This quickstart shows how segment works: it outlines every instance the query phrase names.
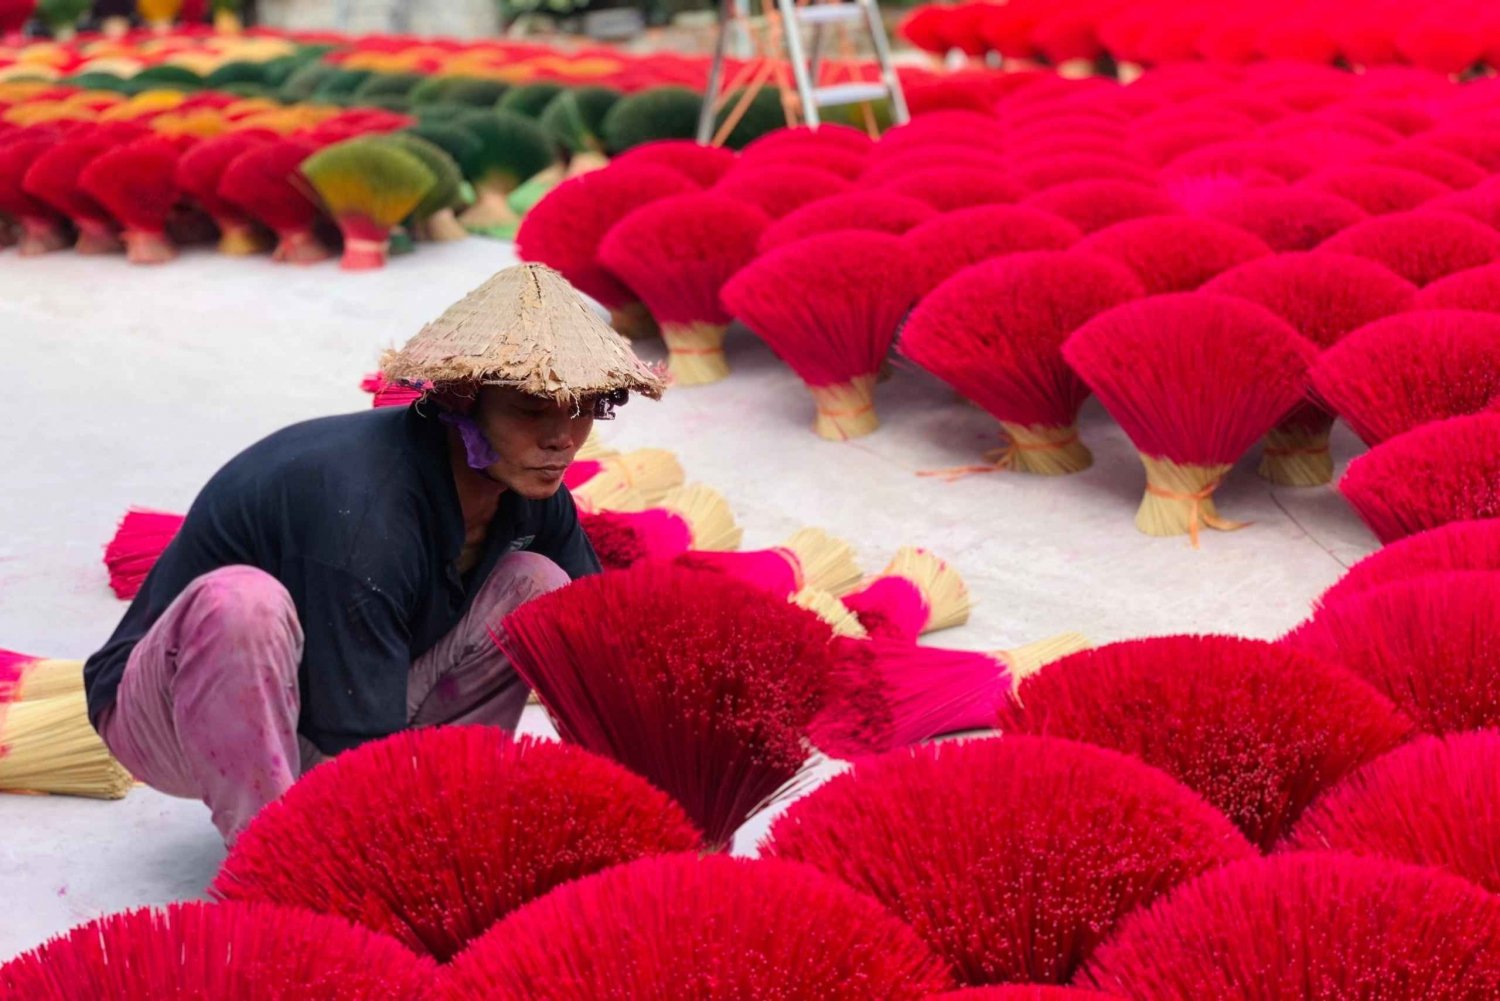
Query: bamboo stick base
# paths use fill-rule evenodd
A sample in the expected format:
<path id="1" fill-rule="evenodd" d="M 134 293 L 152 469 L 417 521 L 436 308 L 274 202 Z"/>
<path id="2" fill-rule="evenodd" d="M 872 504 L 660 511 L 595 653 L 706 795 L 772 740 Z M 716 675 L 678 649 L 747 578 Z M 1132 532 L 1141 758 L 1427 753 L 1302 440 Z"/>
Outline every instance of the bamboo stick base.
<path id="1" fill-rule="evenodd" d="M 435 242 L 450 242 L 466 239 L 470 235 L 458 219 L 452 208 L 443 208 L 434 213 L 425 220 L 424 235 L 426 239 Z"/>
<path id="2" fill-rule="evenodd" d="M 1142 460 L 1147 474 L 1147 488 L 1136 516 L 1136 526 L 1144 534 L 1161 537 L 1189 534 L 1196 548 L 1200 529 L 1206 527 L 1221 530 L 1231 530 L 1244 526 L 1221 519 L 1212 499 L 1213 492 L 1232 467 L 1229 463 L 1206 466 L 1178 464 L 1166 459 L 1143 456 Z"/>
<path id="3" fill-rule="evenodd" d="M 1043 425 L 1026 426 L 1002 421 L 1002 425 L 1011 443 L 1000 451 L 1002 466 L 1016 471 L 1047 476 L 1071 475 L 1087 469 L 1093 464 L 1092 452 L 1082 443 L 1076 424 L 1063 427 L 1051 427 Z"/>
<path id="4" fill-rule="evenodd" d="M 69 695 L 0 705 L 0 745 L 6 748 L 0 759 L 0 791 L 50 793 L 106 799 L 121 799 L 133 786 L 133 779 L 117 761 L 113 758 L 89 722 L 84 694 L 81 690 Z"/>
<path id="5" fill-rule="evenodd" d="M 1004 664 L 1009 674 L 1013 691 L 1019 688 L 1022 682 L 1055 661 L 1090 648 L 1091 644 L 1087 637 L 1075 632 L 1066 632 L 1010 650 L 998 651 L 993 655 Z"/>
<path id="6" fill-rule="evenodd" d="M 1329 443 L 1331 429 L 1312 429 L 1301 427 L 1277 427 L 1266 435 L 1258 472 L 1261 477 L 1276 485 L 1294 487 L 1313 487 L 1326 485 L 1333 480 L 1334 466 Z"/>
<path id="7" fill-rule="evenodd" d="M 662 324 L 661 335 L 669 350 L 668 371 L 677 386 L 707 385 L 728 377 L 730 371 L 723 349 L 726 326 L 706 323 Z"/>
<path id="8" fill-rule="evenodd" d="M 507 199 L 507 193 L 492 187 L 478 187 L 476 203 L 458 217 L 463 225 L 472 229 L 485 230 L 516 225 L 520 221 L 519 217 L 509 205 Z"/>
<path id="9" fill-rule="evenodd" d="M 231 225 L 222 223 L 220 240 L 217 248 L 220 254 L 228 256 L 250 256 L 262 253 L 270 249 L 270 244 L 252 224 Z"/>
<path id="10" fill-rule="evenodd" d="M 872 374 L 857 377 L 847 383 L 831 386 L 809 387 L 817 409 L 814 430 L 820 436 L 831 441 L 844 441 L 870 434 L 880 426 L 875 410 L 873 392 L 876 376 Z"/>

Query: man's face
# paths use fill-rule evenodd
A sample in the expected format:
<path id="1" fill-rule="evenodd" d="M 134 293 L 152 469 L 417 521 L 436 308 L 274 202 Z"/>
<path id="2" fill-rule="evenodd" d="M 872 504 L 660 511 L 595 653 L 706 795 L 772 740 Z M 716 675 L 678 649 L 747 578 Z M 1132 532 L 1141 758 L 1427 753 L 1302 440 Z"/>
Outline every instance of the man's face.
<path id="1" fill-rule="evenodd" d="M 587 404 L 578 409 L 549 400 L 530 396 L 512 388 L 487 386 L 481 388 L 473 417 L 501 459 L 483 471 L 492 479 L 528 499 L 541 500 L 552 496 L 562 484 L 563 474 L 588 435 L 593 425 L 593 409 Z"/>

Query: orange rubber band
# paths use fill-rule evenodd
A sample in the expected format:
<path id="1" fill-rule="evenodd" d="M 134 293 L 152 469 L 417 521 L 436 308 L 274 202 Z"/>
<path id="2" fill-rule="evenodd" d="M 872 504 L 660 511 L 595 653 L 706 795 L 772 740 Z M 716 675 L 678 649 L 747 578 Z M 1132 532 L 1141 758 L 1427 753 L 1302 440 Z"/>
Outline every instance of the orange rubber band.
<path id="1" fill-rule="evenodd" d="M 967 476 L 1013 470 L 1016 457 L 1021 452 L 1058 450 L 1071 446 L 1081 439 L 1076 431 L 1062 440 L 1022 443 L 1012 439 L 1000 448 L 987 451 L 984 455 L 988 465 L 966 465 L 929 470 L 919 470 L 916 474 L 920 477 L 937 477 L 946 482 L 954 482 Z"/>
<path id="2" fill-rule="evenodd" d="M 830 418 L 851 417 L 875 410 L 874 402 L 853 410 L 843 411 L 832 411 L 820 409 L 817 412 L 822 416 Z"/>
<path id="3" fill-rule="evenodd" d="M 686 355 L 691 356 L 714 355 L 724 355 L 724 348 L 675 348 L 668 345 L 669 355 Z"/>
<path id="4" fill-rule="evenodd" d="M 1166 490 L 1148 483 L 1145 490 L 1148 494 L 1165 499 L 1190 502 L 1192 506 L 1188 527 L 1191 544 L 1194 549 L 1200 549 L 1200 525 L 1220 531 L 1237 531 L 1249 526 L 1251 522 L 1236 522 L 1205 513 L 1202 505 L 1209 499 L 1220 484 L 1216 482 L 1198 492 L 1187 494 Z"/>

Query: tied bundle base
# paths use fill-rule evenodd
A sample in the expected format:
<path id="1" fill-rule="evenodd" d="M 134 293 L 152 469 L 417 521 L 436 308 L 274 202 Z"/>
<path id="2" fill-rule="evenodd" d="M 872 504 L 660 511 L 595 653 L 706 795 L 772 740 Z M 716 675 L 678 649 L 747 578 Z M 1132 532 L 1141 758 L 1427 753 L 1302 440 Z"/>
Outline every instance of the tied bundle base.
<path id="1" fill-rule="evenodd" d="M 829 441 L 844 441 L 868 435 L 878 429 L 879 421 L 876 414 L 873 393 L 877 377 L 874 373 L 856 377 L 847 383 L 827 386 L 808 387 L 817 409 L 814 430 L 819 436 Z"/>
<path id="2" fill-rule="evenodd" d="M 307 265 L 323 262 L 332 256 L 332 252 L 309 230 L 296 230 L 281 233 L 272 256 L 274 262 Z"/>
<path id="3" fill-rule="evenodd" d="M 461 224 L 471 231 L 483 231 L 506 227 L 516 227 L 521 222 L 520 217 L 511 207 L 508 200 L 509 192 L 492 185 L 481 184 L 476 186 L 476 202 L 459 216 Z"/>
<path id="4" fill-rule="evenodd" d="M 419 237 L 430 242 L 452 242 L 467 239 L 470 233 L 459 221 L 452 208 L 441 208 L 419 223 Z"/>
<path id="5" fill-rule="evenodd" d="M 1257 474 L 1274 485 L 1292 487 L 1313 487 L 1326 485 L 1332 481 L 1334 468 L 1330 445 L 1331 420 L 1326 428 L 1318 429 L 1301 426 L 1279 426 L 1266 434 Z"/>
<path id="6" fill-rule="evenodd" d="M 661 336 L 661 332 L 656 322 L 643 303 L 637 301 L 611 308 L 610 313 L 610 325 L 620 334 L 630 340 L 647 340 Z"/>
<path id="7" fill-rule="evenodd" d="M 347 271 L 364 271 L 375 270 L 385 267 L 390 251 L 390 239 L 370 239 L 350 236 L 346 235 L 340 263 L 341 269 Z"/>
<path id="8" fill-rule="evenodd" d="M 661 324 L 661 335 L 669 351 L 668 371 L 675 384 L 681 386 L 705 385 L 723 380 L 731 373 L 723 349 L 726 327 L 722 325 L 698 322 L 682 324 Z"/>
<path id="9" fill-rule="evenodd" d="M 55 794 L 104 799 L 121 799 L 129 792 L 135 782 L 126 770 L 113 758 L 88 720 L 85 695 L 80 689 L 73 694 L 0 704 L 0 791 Z"/>
<path id="10" fill-rule="evenodd" d="M 123 235 L 127 260 L 130 264 L 152 265 L 170 262 L 177 257 L 177 250 L 165 233 L 126 230 Z"/>
<path id="11" fill-rule="evenodd" d="M 39 256 L 68 249 L 73 242 L 67 231 L 59 224 L 49 219 L 28 218 L 21 220 L 22 230 L 18 250 L 19 255 L 23 257 Z"/>
<path id="12" fill-rule="evenodd" d="M 1058 476 L 1074 474 L 1089 469 L 1093 462 L 1092 453 L 1081 440 L 1076 424 L 1053 427 L 1038 425 L 1028 426 L 1002 421 L 1002 425 L 1009 439 L 1008 443 L 994 454 L 997 468 L 1045 476 Z"/>
<path id="13" fill-rule="evenodd" d="M 217 245 L 218 252 L 224 256 L 241 257 L 254 256 L 271 250 L 271 244 L 257 227 L 249 223 L 231 223 L 219 222 L 220 238 Z"/>
<path id="14" fill-rule="evenodd" d="M 1147 475 L 1147 487 L 1136 516 L 1136 525 L 1143 534 L 1159 537 L 1188 535 L 1194 548 L 1199 548 L 1201 529 L 1205 527 L 1221 531 L 1233 531 L 1245 526 L 1241 523 L 1230 522 L 1220 517 L 1211 496 L 1231 468 L 1231 463 L 1205 466 L 1176 463 L 1168 459 L 1141 456 Z"/>

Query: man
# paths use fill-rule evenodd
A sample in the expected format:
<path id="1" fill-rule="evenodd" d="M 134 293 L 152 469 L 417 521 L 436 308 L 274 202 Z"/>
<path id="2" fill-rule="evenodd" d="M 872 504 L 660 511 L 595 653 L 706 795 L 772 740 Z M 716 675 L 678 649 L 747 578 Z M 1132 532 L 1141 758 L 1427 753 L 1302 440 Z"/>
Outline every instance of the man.
<path id="1" fill-rule="evenodd" d="M 427 390 L 416 404 L 315 420 L 289 427 L 252 446 L 218 472 L 194 501 L 180 533 L 160 558 L 114 635 L 84 667 L 90 718 L 114 755 L 138 778 L 165 793 L 205 800 L 223 837 L 231 843 L 256 814 L 321 759 L 410 726 L 471 722 L 515 728 L 528 693 L 489 635 L 515 606 L 600 568 L 561 477 L 593 425 L 632 391 L 659 398 L 662 383 L 555 273 L 539 266 L 521 266 L 497 274 L 384 361 L 387 376 Z"/>

